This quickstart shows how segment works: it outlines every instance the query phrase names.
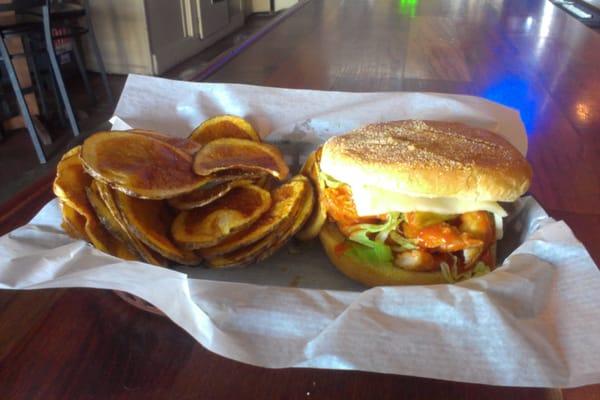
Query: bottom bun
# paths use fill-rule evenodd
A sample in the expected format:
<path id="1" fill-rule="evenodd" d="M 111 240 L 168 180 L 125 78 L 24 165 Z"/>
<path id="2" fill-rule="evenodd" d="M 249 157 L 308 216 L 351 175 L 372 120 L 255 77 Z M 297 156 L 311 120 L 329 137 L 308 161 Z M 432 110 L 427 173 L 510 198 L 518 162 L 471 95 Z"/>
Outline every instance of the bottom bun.
<path id="1" fill-rule="evenodd" d="M 348 277 L 367 286 L 407 285 L 447 283 L 440 271 L 432 272 L 415 272 L 402 269 L 394 266 L 391 262 L 375 264 L 364 262 L 343 254 L 337 254 L 335 250 L 337 246 L 344 242 L 345 238 L 338 229 L 335 223 L 327 222 L 323 227 L 319 235 L 321 242 L 329 258 L 336 268 Z"/>

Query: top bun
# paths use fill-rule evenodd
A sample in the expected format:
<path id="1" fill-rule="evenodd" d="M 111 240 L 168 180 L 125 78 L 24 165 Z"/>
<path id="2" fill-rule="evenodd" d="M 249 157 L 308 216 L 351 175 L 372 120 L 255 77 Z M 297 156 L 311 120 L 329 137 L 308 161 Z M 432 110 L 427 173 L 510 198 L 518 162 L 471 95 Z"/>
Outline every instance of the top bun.
<path id="1" fill-rule="evenodd" d="M 367 125 L 344 135 L 330 138 L 323 146 L 320 167 L 323 172 L 344 183 L 371 186 L 408 195 L 423 197 L 444 197 L 468 199 L 479 201 L 514 201 L 529 188 L 532 173 L 529 164 L 516 148 L 503 138 L 489 131 L 458 123 L 406 120 Z"/>

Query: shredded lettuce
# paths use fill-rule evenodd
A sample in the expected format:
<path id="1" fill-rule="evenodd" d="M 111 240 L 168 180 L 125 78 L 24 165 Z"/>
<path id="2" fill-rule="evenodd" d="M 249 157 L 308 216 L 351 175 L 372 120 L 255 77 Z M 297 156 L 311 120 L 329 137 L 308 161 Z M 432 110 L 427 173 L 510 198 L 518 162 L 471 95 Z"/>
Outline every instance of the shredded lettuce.
<path id="1" fill-rule="evenodd" d="M 384 243 L 390 233 L 395 229 L 402 219 L 401 213 L 387 213 L 387 219 L 384 223 L 376 224 L 360 224 L 356 225 L 351 228 L 352 232 L 349 237 L 350 240 L 360 243 L 368 247 L 374 247 L 376 243 Z M 368 233 L 375 233 L 376 235 L 374 240 L 368 237 Z"/>
<path id="2" fill-rule="evenodd" d="M 393 257 L 392 250 L 385 242 L 390 233 L 395 230 L 398 225 L 402 220 L 402 213 L 389 213 L 385 222 L 378 224 L 359 224 L 351 228 L 352 232 L 348 238 L 352 242 L 350 248 L 345 254 L 358 259 L 363 262 L 376 263 L 380 263 L 392 261 Z M 371 239 L 368 234 L 375 234 L 375 238 Z"/>
<path id="3" fill-rule="evenodd" d="M 417 246 L 410 240 L 406 238 L 396 231 L 391 231 L 389 237 L 396 245 L 391 247 L 393 250 L 399 252 L 417 249 Z"/>
<path id="4" fill-rule="evenodd" d="M 348 241 L 350 248 L 343 254 L 350 257 L 351 257 L 360 261 L 361 262 L 376 265 L 392 261 L 393 257 L 391 249 L 386 245 L 382 243 L 377 243 L 372 247 L 368 247 L 358 243 Z"/>
<path id="5" fill-rule="evenodd" d="M 460 273 L 458 271 L 456 260 L 451 267 L 446 263 L 441 263 L 441 271 L 443 275 L 447 282 L 451 283 L 455 283 L 464 280 L 485 275 L 491 271 L 490 267 L 485 264 L 484 262 L 480 261 L 476 264 L 474 268 Z"/>
<path id="6" fill-rule="evenodd" d="M 326 186 L 332 188 L 336 188 L 344 184 L 343 182 L 339 181 L 332 177 L 322 172 L 319 173 L 319 178 L 323 181 Z"/>

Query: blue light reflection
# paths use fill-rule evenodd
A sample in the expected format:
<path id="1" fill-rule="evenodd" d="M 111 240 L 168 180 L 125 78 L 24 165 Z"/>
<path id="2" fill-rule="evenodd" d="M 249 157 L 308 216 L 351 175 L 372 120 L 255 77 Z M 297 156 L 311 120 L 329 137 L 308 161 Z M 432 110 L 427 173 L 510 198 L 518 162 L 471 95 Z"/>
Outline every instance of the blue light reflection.
<path id="1" fill-rule="evenodd" d="M 541 96 L 535 96 L 529 82 L 521 77 L 512 74 L 508 74 L 499 77 L 497 80 L 492 82 L 487 88 L 483 90 L 482 97 L 499 103 L 518 110 L 526 129 L 528 135 L 532 134 L 535 121 L 542 100 Z"/>

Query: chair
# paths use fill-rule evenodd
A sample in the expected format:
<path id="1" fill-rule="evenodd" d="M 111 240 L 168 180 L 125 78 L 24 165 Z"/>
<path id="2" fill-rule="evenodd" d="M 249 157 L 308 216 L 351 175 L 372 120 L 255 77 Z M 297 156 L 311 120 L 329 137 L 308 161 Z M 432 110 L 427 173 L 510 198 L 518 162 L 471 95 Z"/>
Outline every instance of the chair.
<path id="1" fill-rule="evenodd" d="M 43 16 L 43 11 L 42 7 L 35 7 L 24 11 L 28 14 L 43 18 L 44 26 L 50 25 L 51 28 L 65 28 L 65 31 L 52 36 L 53 40 L 68 38 L 73 39 L 73 46 L 72 50 L 79 71 L 83 81 L 85 90 L 93 102 L 97 102 L 88 79 L 80 49 L 81 44 L 80 39 L 83 35 L 89 34 L 90 44 L 97 62 L 103 85 L 109 102 L 113 104 L 114 100 L 108 81 L 102 57 L 97 43 L 90 16 L 89 0 L 82 0 L 83 5 L 59 0 L 51 0 L 50 17 L 47 21 Z M 81 20 L 84 22 L 83 27 L 76 22 Z"/>
<path id="2" fill-rule="evenodd" d="M 41 28 L 41 26 L 35 24 L 14 22 L 16 23 L 6 23 L 0 24 L 0 58 L 3 64 L 17 101 L 26 128 L 28 132 L 37 156 L 40 163 L 46 163 L 46 158 L 40 140 L 25 98 L 26 94 L 32 92 L 32 88 L 21 88 L 17 75 L 12 62 L 13 58 L 25 56 L 25 53 L 15 54 L 10 54 L 6 45 L 5 39 L 9 37 L 26 35 L 30 32 Z M 0 11 L 11 11 L 7 5 L 0 5 Z"/>
<path id="3" fill-rule="evenodd" d="M 79 136 L 79 129 L 64 83 L 54 48 L 53 39 L 51 34 L 50 7 L 50 0 L 16 0 L 11 3 L 5 4 L 0 4 L 0 12 L 13 12 L 18 15 L 10 22 L 0 21 L 0 58 L 4 66 L 14 92 L 22 116 L 40 164 L 46 163 L 47 159 L 41 144 L 36 126 L 30 112 L 24 96 L 34 89 L 30 88 L 21 88 L 12 60 L 17 57 L 28 57 L 32 54 L 28 41 L 35 38 L 37 34 L 44 39 L 45 44 L 44 48 L 49 58 L 53 79 L 58 89 L 68 121 L 74 136 Z M 19 36 L 23 41 L 25 53 L 10 54 L 6 45 L 5 38 Z M 38 6 L 42 13 L 42 21 L 21 19 L 18 14 Z M 35 83 L 39 85 L 39 77 L 35 76 L 37 71 L 35 66 L 32 71 Z M 45 107 L 43 96 L 40 96 L 41 108 Z M 29 57 L 27 62 L 31 65 Z"/>

